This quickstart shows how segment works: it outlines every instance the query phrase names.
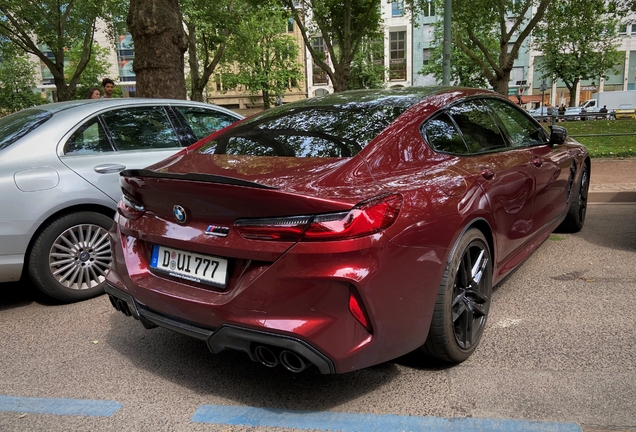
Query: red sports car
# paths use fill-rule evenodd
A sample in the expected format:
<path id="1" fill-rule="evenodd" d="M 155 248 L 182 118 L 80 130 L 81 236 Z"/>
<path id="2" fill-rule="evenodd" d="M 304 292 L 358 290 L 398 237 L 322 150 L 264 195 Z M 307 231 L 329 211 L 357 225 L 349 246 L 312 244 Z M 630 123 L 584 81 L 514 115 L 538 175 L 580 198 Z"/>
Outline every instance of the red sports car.
<path id="1" fill-rule="evenodd" d="M 114 258 L 106 289 L 114 308 L 141 321 L 146 328 L 161 326 L 205 341 L 213 354 L 228 349 L 241 350 L 268 367 L 282 366 L 295 373 L 313 365 L 323 374 L 347 372 L 384 362 L 413 351 L 451 364 L 466 360 L 477 347 L 487 322 L 493 286 L 523 261 L 557 228 L 572 232 L 582 229 L 586 212 L 590 163 L 586 148 L 567 137 L 565 129 L 554 125 L 549 132 L 510 101 L 486 90 L 447 87 L 413 88 L 352 91 L 308 99 L 271 109 L 229 126 L 148 169 L 121 172 L 122 197 L 112 235 Z"/>

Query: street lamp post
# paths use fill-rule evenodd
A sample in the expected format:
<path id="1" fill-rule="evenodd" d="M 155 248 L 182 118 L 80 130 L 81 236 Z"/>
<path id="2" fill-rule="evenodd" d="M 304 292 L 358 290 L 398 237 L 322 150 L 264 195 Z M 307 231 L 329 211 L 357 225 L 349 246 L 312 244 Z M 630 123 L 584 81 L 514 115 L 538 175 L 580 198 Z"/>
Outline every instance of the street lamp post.
<path id="1" fill-rule="evenodd" d="M 544 97 L 546 89 L 548 88 L 546 84 L 545 79 L 542 79 L 542 82 L 540 86 L 539 87 L 542 93 L 541 110 L 541 116 L 545 115 L 544 114 L 545 96 Z"/>

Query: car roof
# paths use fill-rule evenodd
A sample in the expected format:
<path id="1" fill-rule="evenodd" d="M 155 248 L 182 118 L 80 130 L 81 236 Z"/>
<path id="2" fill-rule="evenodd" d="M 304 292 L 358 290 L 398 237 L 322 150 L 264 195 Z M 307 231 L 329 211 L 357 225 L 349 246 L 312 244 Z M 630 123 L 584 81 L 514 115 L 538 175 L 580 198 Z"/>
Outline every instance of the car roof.
<path id="1" fill-rule="evenodd" d="M 131 106 L 150 105 L 176 105 L 200 107 L 206 109 L 216 109 L 239 118 L 244 117 L 239 114 L 223 107 L 207 103 L 187 100 L 160 98 L 104 98 L 100 99 L 85 99 L 51 103 L 28 108 L 28 110 L 45 111 L 54 114 L 66 111 L 77 109 L 96 111 L 110 108 Z"/>

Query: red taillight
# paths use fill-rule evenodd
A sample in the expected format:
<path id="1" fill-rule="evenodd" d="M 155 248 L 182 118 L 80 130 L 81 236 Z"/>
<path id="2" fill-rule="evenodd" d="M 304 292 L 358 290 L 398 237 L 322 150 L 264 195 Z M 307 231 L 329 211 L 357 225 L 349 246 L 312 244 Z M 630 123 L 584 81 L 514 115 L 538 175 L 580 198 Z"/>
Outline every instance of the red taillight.
<path id="1" fill-rule="evenodd" d="M 387 194 L 360 203 L 349 211 L 311 216 L 300 216 L 285 218 L 251 219 L 235 221 L 235 228 L 244 238 L 259 240 L 297 241 L 324 241 L 354 238 L 372 234 L 388 227 L 394 222 L 398 215 L 402 201 L 400 194 Z"/>
<path id="2" fill-rule="evenodd" d="M 234 225 L 237 230 L 244 238 L 256 240 L 291 241 L 293 242 L 297 241 L 311 219 L 311 216 L 297 216 L 299 217 L 279 218 L 253 219 L 240 220 L 236 221 Z"/>
<path id="3" fill-rule="evenodd" d="M 125 195 L 124 194 L 118 204 L 117 209 L 118 213 L 125 218 L 130 220 L 134 220 L 139 218 L 145 213 L 145 209 L 143 205 L 136 202 L 130 198 Z"/>
<path id="4" fill-rule="evenodd" d="M 370 333 L 372 333 L 372 328 L 365 309 L 363 304 L 358 294 L 352 286 L 349 295 L 349 309 L 351 313 L 358 322 Z"/>

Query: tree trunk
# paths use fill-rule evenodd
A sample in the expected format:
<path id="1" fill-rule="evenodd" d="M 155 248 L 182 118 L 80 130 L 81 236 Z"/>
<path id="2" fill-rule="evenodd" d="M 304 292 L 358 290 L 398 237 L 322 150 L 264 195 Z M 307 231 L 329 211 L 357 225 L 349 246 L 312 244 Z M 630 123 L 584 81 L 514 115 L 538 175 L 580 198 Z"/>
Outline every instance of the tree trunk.
<path id="1" fill-rule="evenodd" d="M 491 87 L 492 85 L 494 91 L 506 97 L 508 96 L 510 76 L 510 70 L 503 70 L 500 76 L 499 73 L 491 83 L 490 81 Z"/>
<path id="2" fill-rule="evenodd" d="M 190 91 L 190 100 L 195 101 L 203 102 L 203 91 L 207 83 L 202 83 L 202 80 L 199 68 L 199 60 L 197 50 L 197 44 L 196 27 L 191 22 L 187 22 L 186 25 L 187 30 L 188 51 L 189 55 L 188 58 L 190 73 L 191 88 Z"/>
<path id="3" fill-rule="evenodd" d="M 178 0 L 130 0 L 129 12 L 127 18 L 127 25 L 134 41 L 135 53 L 133 67 L 136 77 L 137 97 L 186 99 L 186 91 L 184 71 L 184 54 L 187 49 L 187 42 L 183 28 Z"/>
<path id="4" fill-rule="evenodd" d="M 334 92 L 340 92 L 345 91 L 349 89 L 350 67 L 350 62 L 347 66 L 343 67 L 339 65 L 334 65 L 334 79 L 332 83 L 334 88 Z"/>

